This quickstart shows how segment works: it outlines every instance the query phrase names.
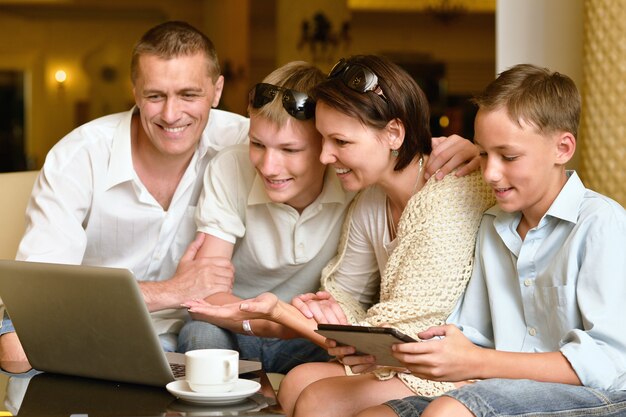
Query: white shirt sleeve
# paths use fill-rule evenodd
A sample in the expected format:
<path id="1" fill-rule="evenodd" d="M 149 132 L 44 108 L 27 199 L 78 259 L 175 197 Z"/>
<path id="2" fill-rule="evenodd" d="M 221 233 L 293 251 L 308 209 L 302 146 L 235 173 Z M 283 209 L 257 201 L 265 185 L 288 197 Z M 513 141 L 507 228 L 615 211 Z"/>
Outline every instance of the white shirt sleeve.
<path id="1" fill-rule="evenodd" d="M 214 236 L 233 244 L 246 233 L 245 221 L 247 200 L 251 184 L 255 174 L 248 161 L 247 150 L 247 145 L 237 145 L 226 148 L 215 156 L 210 162 L 204 175 L 203 190 L 199 199 L 196 211 L 196 223 L 198 231 Z"/>
<path id="2" fill-rule="evenodd" d="M 81 264 L 87 243 L 86 235 L 83 225 L 89 215 L 89 210 L 91 205 L 92 189 L 91 185 L 92 173 L 88 158 L 73 158 L 70 165 L 71 169 L 56 158 L 56 154 L 50 154 L 34 185 L 33 192 L 26 210 L 26 232 L 20 244 L 16 258 L 20 260 Z"/>

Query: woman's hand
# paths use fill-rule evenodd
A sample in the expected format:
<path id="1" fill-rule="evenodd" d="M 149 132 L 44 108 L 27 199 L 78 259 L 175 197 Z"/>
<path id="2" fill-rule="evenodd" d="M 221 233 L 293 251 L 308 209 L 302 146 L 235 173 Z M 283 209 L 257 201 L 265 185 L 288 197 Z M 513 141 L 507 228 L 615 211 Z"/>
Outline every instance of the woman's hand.
<path id="1" fill-rule="evenodd" d="M 265 319 L 278 322 L 282 311 L 277 296 L 271 293 L 263 293 L 252 299 L 245 300 L 238 302 L 221 305 L 214 305 L 202 300 L 193 300 L 183 303 L 182 306 L 187 308 L 194 318 L 213 318 L 228 319 L 238 321 L 256 319 Z"/>
<path id="2" fill-rule="evenodd" d="M 327 350 L 330 356 L 335 356 L 340 363 L 350 367 L 353 373 L 357 374 L 370 372 L 376 369 L 377 367 L 374 356 L 370 355 L 357 355 L 355 347 L 349 346 L 338 346 L 335 340 L 331 339 L 326 339 Z"/>
<path id="3" fill-rule="evenodd" d="M 337 301 L 333 298 L 331 294 L 325 291 L 320 291 L 313 293 L 302 294 L 293 298 L 291 304 L 299 310 L 305 317 L 314 319 L 317 323 L 330 324 L 348 324 L 345 314 Z"/>

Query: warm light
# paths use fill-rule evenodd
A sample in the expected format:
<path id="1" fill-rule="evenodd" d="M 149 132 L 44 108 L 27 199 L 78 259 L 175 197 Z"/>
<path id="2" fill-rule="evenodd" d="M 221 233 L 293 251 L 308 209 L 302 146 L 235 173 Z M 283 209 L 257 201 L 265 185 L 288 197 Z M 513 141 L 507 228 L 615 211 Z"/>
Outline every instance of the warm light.
<path id="1" fill-rule="evenodd" d="M 448 117 L 444 115 L 439 118 L 439 125 L 443 128 L 445 128 L 449 126 L 450 121 Z"/>
<path id="2" fill-rule="evenodd" d="M 67 75 L 65 71 L 63 70 L 57 70 L 55 74 L 55 79 L 59 84 L 63 84 L 67 79 Z"/>

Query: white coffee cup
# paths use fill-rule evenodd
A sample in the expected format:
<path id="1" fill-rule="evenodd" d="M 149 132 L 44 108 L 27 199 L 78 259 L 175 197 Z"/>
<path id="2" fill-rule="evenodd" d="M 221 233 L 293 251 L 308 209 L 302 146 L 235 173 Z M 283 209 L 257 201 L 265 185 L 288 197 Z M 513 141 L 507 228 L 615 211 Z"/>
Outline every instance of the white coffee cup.
<path id="1" fill-rule="evenodd" d="M 238 379 L 239 371 L 238 367 L 239 363 L 239 354 L 237 351 L 225 349 L 199 349 L 186 352 L 185 354 L 186 374 L 185 378 L 191 390 L 201 393 L 210 393 L 227 392 L 232 391 Z"/>

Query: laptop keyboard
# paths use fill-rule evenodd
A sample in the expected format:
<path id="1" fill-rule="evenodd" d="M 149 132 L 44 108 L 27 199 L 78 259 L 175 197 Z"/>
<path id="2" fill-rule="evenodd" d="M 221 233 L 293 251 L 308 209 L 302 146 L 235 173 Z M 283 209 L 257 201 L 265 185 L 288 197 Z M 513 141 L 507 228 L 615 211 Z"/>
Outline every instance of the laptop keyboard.
<path id="1" fill-rule="evenodd" d="M 170 367 L 175 378 L 181 378 L 185 376 L 185 365 L 183 364 L 178 364 L 170 363 Z"/>

